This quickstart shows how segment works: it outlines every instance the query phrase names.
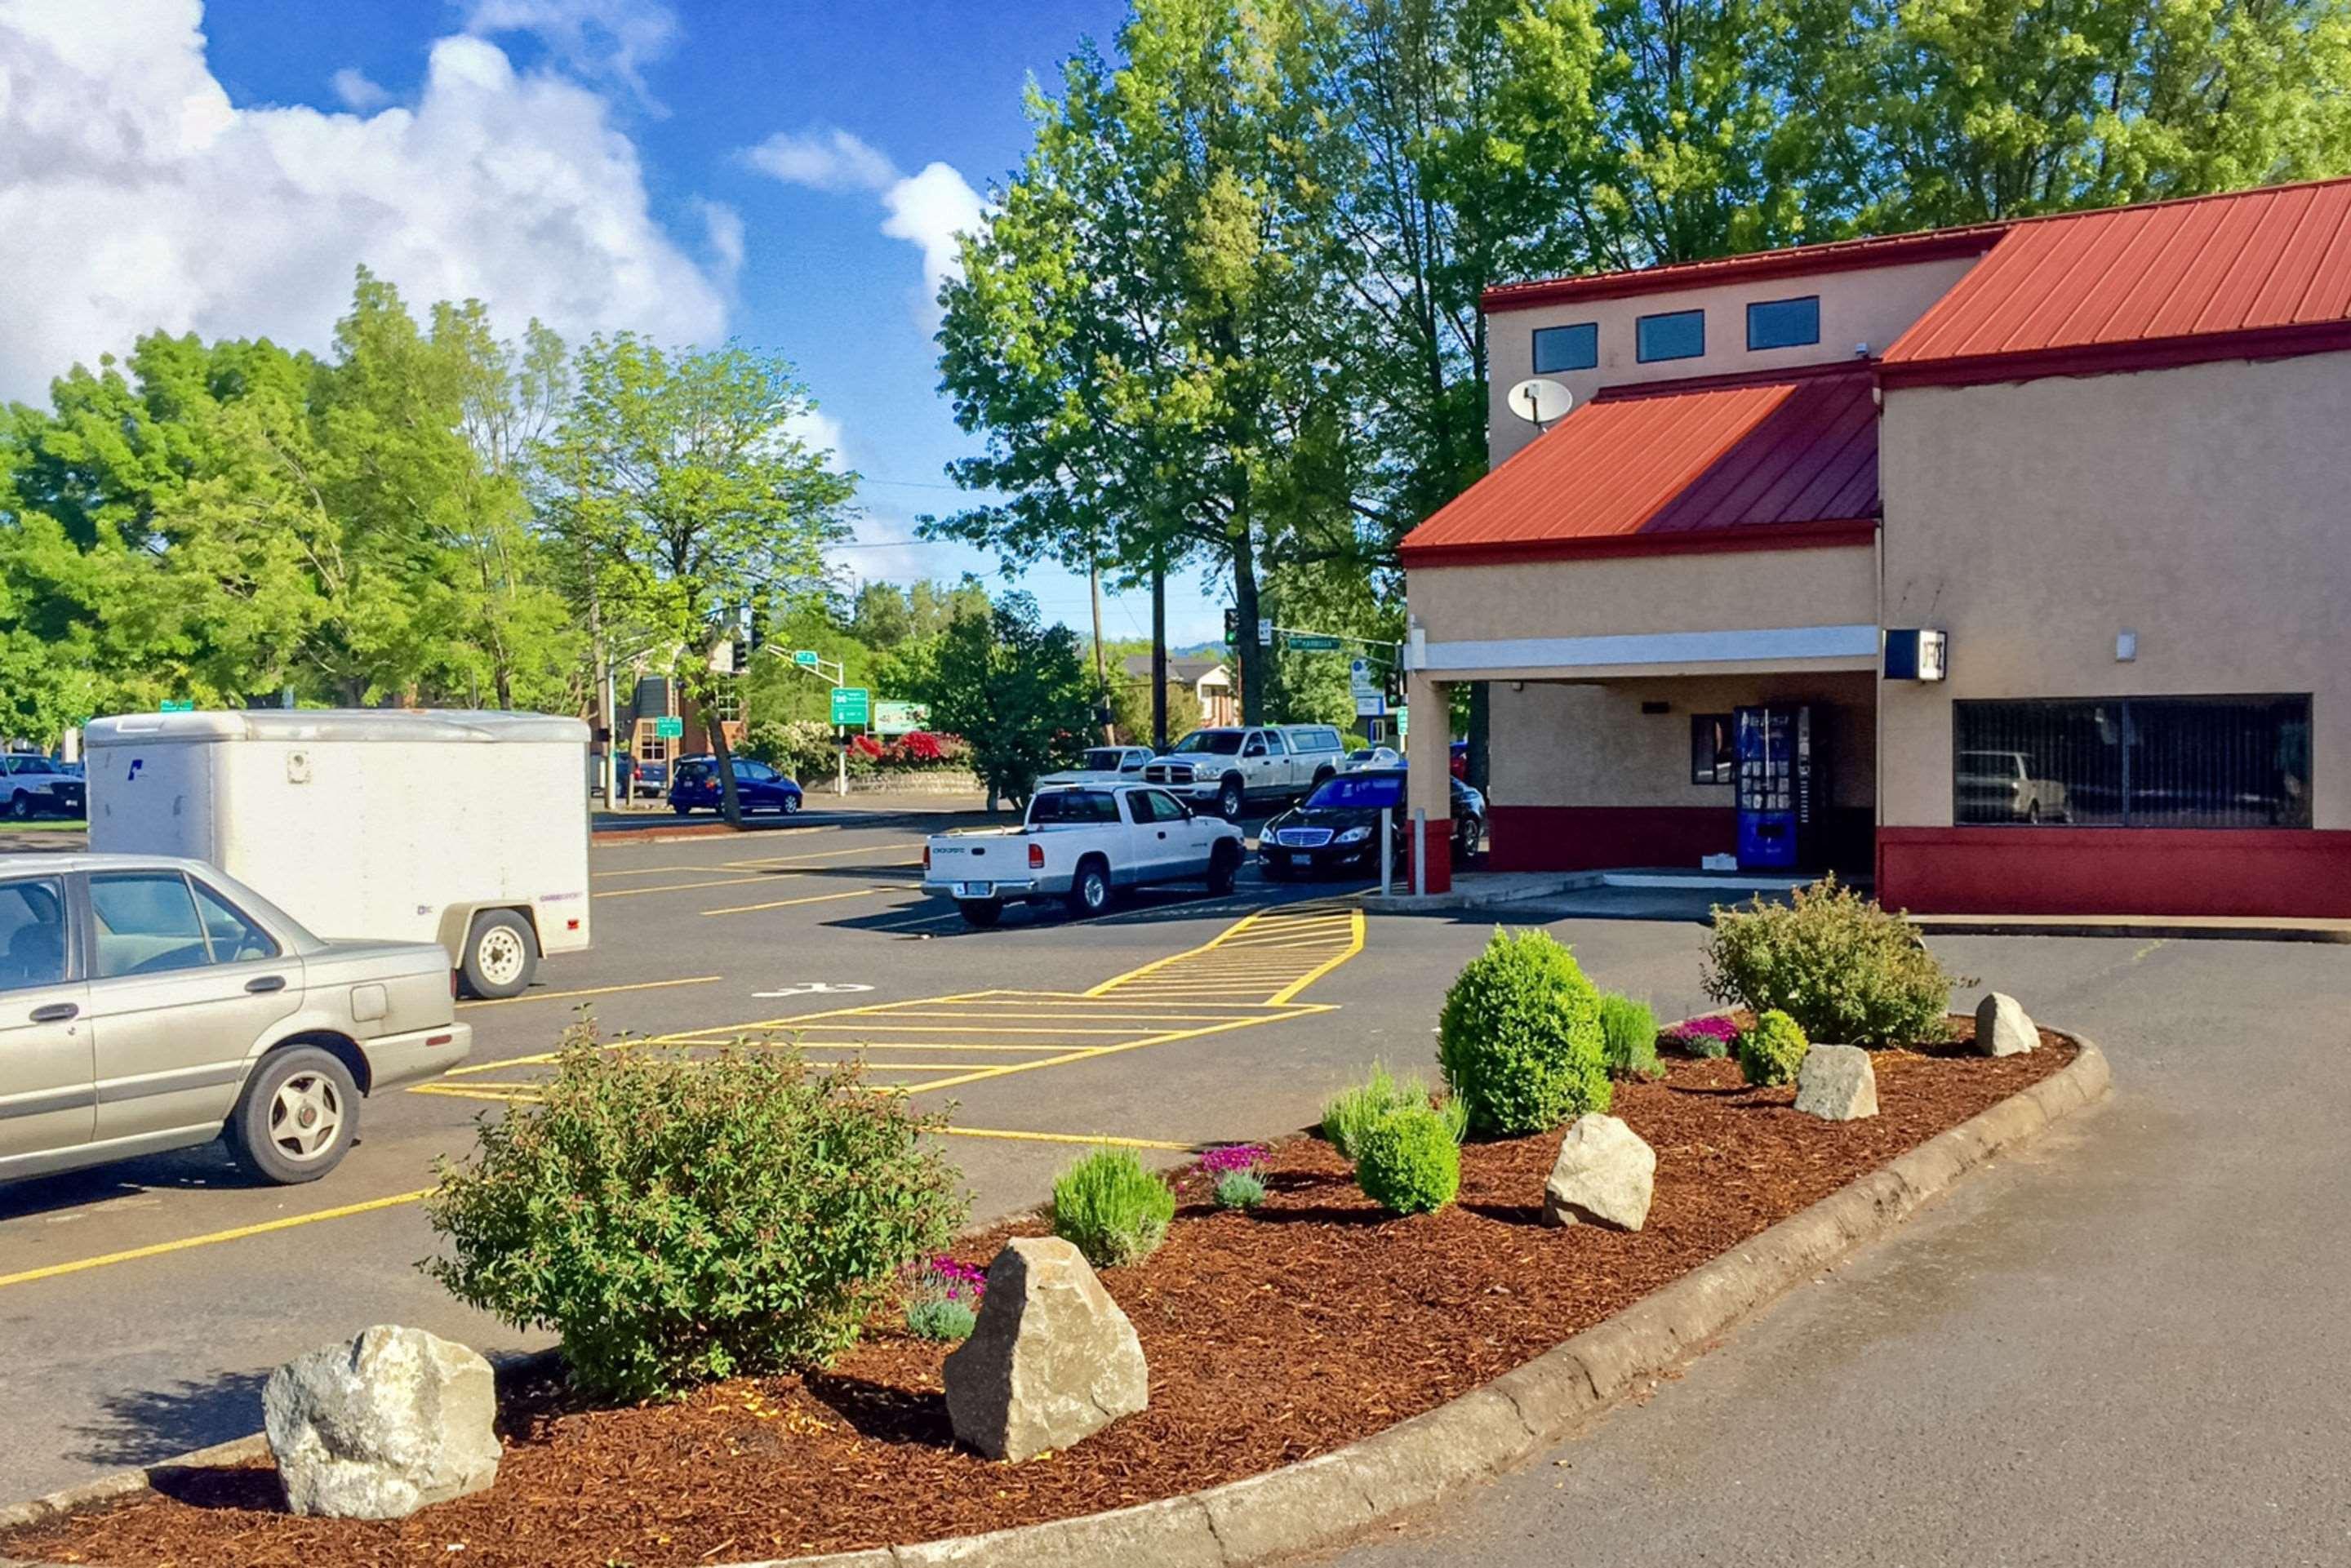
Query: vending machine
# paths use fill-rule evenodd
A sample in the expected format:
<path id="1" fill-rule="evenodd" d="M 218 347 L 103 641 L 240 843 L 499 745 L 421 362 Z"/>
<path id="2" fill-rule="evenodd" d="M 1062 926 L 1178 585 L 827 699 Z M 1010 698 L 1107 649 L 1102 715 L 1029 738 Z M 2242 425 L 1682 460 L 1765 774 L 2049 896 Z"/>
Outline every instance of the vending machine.
<path id="1" fill-rule="evenodd" d="M 1818 825 L 1824 815 L 1827 771 L 1809 705 L 1740 707 L 1735 711 L 1736 760 L 1737 856 L 1742 869 L 1793 868 L 1813 862 Z"/>

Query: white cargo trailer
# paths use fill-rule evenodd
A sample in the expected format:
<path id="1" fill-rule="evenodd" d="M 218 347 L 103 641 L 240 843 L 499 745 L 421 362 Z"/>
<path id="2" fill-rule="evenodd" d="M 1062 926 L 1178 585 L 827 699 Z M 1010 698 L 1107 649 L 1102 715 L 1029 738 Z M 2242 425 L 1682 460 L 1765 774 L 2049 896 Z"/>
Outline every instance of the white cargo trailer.
<path id="1" fill-rule="evenodd" d="M 462 710 L 251 710 L 130 715 L 96 719 L 85 733 L 88 810 L 93 851 L 189 856 L 211 862 L 261 893 L 320 936 L 440 941 L 469 991 L 483 997 L 515 996 L 529 986 L 540 955 L 583 950 L 590 943 L 588 801 L 583 786 L 589 728 L 579 720 L 535 714 Z"/>

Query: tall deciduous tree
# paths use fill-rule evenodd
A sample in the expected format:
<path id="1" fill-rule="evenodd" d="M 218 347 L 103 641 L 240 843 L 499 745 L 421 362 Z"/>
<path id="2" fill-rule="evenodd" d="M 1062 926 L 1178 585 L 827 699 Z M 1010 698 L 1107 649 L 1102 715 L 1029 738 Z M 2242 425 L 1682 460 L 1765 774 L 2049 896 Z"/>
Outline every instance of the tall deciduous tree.
<path id="1" fill-rule="evenodd" d="M 828 467 L 829 454 L 810 448 L 791 427 L 814 404 L 786 361 L 741 348 L 674 352 L 626 333 L 590 340 L 576 358 L 576 391 L 564 427 L 549 444 L 543 476 L 546 505 L 605 602 L 664 647 L 681 687 L 702 713 L 718 757 L 724 812 L 731 823 L 740 820 L 711 650 L 742 633 L 750 605 L 777 588 L 822 579 L 824 545 L 843 537 L 856 477 Z"/>

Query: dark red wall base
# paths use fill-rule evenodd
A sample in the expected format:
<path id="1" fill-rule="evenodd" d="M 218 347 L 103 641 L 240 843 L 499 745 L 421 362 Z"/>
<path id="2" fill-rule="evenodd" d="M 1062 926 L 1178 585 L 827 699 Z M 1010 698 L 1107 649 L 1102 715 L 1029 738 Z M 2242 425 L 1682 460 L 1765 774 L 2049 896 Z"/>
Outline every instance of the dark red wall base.
<path id="1" fill-rule="evenodd" d="M 1449 820 L 1445 822 L 1431 821 L 1427 825 L 1425 846 L 1427 862 L 1425 890 L 1428 894 L 1450 892 L 1452 843 Z M 1411 873 L 1406 869 L 1406 892 L 1411 888 Z M 1405 860 L 1408 869 L 1410 858 L 1408 853 Z"/>
<path id="2" fill-rule="evenodd" d="M 1732 808 L 1495 806 L 1490 811 L 1490 868 L 1497 871 L 1576 871 L 1638 867 L 1681 867 L 1696 870 L 1704 855 L 1736 852 L 1738 816 Z M 1867 871 L 1871 862 L 1871 812 L 1840 808 L 1831 813 L 1818 844 L 1819 861 L 1842 869 Z"/>
<path id="3" fill-rule="evenodd" d="M 2230 915 L 2351 918 L 2351 832 L 2283 830 L 2168 830 L 2042 828 L 1924 829 L 1886 827 L 1877 830 L 1877 897 L 1885 905 L 1923 914 Z"/>

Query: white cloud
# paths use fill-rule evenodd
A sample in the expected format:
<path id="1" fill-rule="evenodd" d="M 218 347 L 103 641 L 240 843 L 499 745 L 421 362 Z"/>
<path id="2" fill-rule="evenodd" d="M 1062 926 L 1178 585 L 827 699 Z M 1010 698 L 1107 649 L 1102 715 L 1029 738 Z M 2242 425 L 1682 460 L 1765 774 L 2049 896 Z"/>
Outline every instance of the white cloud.
<path id="1" fill-rule="evenodd" d="M 957 170 L 944 162 L 933 162 L 914 175 L 904 175 L 888 156 L 844 129 L 817 127 L 802 132 L 779 132 L 740 154 L 747 164 L 784 183 L 832 193 L 875 193 L 885 213 L 880 232 L 916 246 L 923 255 L 924 283 L 913 304 L 914 316 L 926 330 L 935 329 L 940 316 L 935 298 L 944 282 L 960 273 L 956 235 L 976 227 L 987 213 L 987 204 Z"/>
<path id="2" fill-rule="evenodd" d="M 979 195 L 956 169 L 942 162 L 933 162 L 915 175 L 898 181 L 882 194 L 889 215 L 882 226 L 883 234 L 915 244 L 923 252 L 925 282 L 922 303 L 925 318 L 935 325 L 937 316 L 936 296 L 946 280 L 961 275 L 957 236 L 977 228 L 988 210 Z"/>
<path id="3" fill-rule="evenodd" d="M 451 37 L 434 44 L 416 102 L 368 115 L 235 106 L 205 61 L 200 0 L 152 0 L 92 6 L 84 0 L 13 0 L 0 14 L 0 397 L 37 396 L 49 377 L 155 328 L 214 335 L 268 335 L 293 345 L 323 347 L 362 262 L 397 283 L 414 302 L 479 296 L 511 329 L 534 314 L 569 337 L 628 327 L 672 340 L 712 340 L 726 329 L 726 286 L 690 258 L 652 217 L 636 152 L 601 95 L 562 76 L 517 72 L 503 51 L 480 37 Z M 706 236 L 723 268 L 739 244 L 739 225 L 705 216 Z"/>
<path id="4" fill-rule="evenodd" d="M 716 264 L 723 282 L 730 287 L 741 270 L 747 253 L 745 223 L 739 212 L 728 204 L 701 199 L 695 204 L 704 222 L 705 243 Z"/>
<path id="5" fill-rule="evenodd" d="M 899 171 L 887 156 L 845 130 L 815 128 L 804 132 L 778 132 L 741 155 L 751 166 L 780 181 L 831 193 L 885 190 L 900 179 Z"/>
<path id="6" fill-rule="evenodd" d="M 675 13 L 656 0 L 465 0 L 462 21 L 466 31 L 486 37 L 522 32 L 538 38 L 553 56 L 577 75 L 615 80 L 628 87 L 647 107 L 655 107 L 642 75 L 642 68 L 671 51 L 679 32 Z"/>
<path id="7" fill-rule="evenodd" d="M 825 466 L 836 472 L 846 472 L 848 465 L 843 455 L 845 431 L 839 419 L 811 405 L 788 420 L 785 426 L 788 434 L 800 441 L 805 447 L 825 455 Z"/>
<path id="8" fill-rule="evenodd" d="M 345 68 L 333 72 L 329 85 L 340 101 L 352 110 L 366 114 L 390 101 L 390 93 L 356 68 Z"/>

